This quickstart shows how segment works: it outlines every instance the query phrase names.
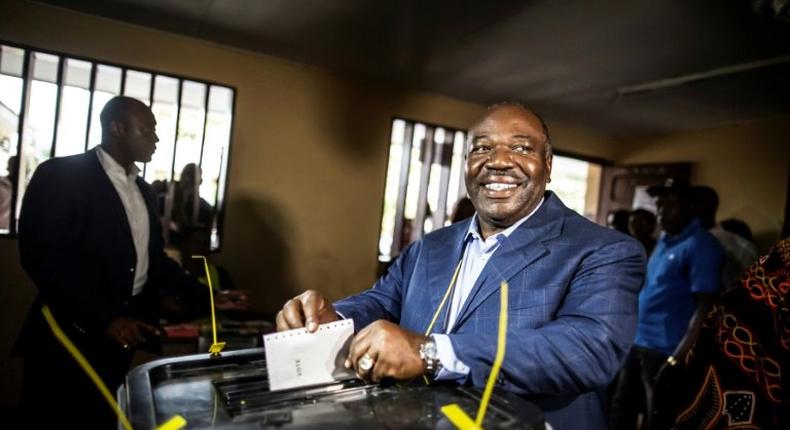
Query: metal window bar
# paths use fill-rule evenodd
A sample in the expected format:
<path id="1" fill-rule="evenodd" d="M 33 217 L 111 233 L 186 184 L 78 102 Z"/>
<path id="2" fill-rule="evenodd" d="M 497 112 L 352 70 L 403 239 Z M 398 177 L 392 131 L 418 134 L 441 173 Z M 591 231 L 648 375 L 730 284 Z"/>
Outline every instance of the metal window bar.
<path id="1" fill-rule="evenodd" d="M 435 146 L 434 139 L 434 134 L 435 128 L 432 126 L 426 126 L 426 131 L 422 144 L 421 159 L 422 163 L 421 168 L 417 210 L 412 231 L 411 240 L 415 241 L 421 238 L 424 233 L 424 224 L 428 209 L 427 194 L 430 178 L 430 172 L 432 165 Z"/>
<path id="2" fill-rule="evenodd" d="M 208 119 L 209 101 L 212 85 L 206 85 L 205 88 L 204 107 L 203 130 L 201 141 L 200 149 L 198 166 L 202 169 L 202 165 L 204 152 L 204 148 L 206 136 L 208 125 Z M 216 199 L 215 204 L 216 206 Z"/>
<path id="3" fill-rule="evenodd" d="M 437 142 L 436 147 L 438 151 L 433 160 L 438 161 L 441 167 L 440 181 L 438 195 L 438 204 L 434 211 L 432 220 L 434 230 L 443 227 L 446 219 L 447 207 L 447 196 L 450 178 L 450 171 L 453 152 L 453 144 L 455 133 L 446 129 L 443 142 Z"/>
<path id="4" fill-rule="evenodd" d="M 405 204 L 408 182 L 409 167 L 410 167 L 414 126 L 413 122 L 407 121 L 404 130 L 402 137 L 402 154 L 399 178 L 398 192 L 396 203 L 395 219 L 392 242 L 390 252 L 390 256 L 395 257 L 399 252 L 402 245 L 401 241 L 402 237 L 401 233 L 403 228 Z"/>
<path id="5" fill-rule="evenodd" d="M 224 200 L 227 195 L 227 190 L 229 182 L 228 173 L 230 169 L 231 155 L 232 148 L 230 144 L 233 140 L 235 131 L 233 126 L 236 116 L 235 114 L 236 102 L 235 90 L 232 91 L 233 99 L 231 107 L 231 123 L 230 132 L 227 149 L 227 154 L 225 154 L 225 148 L 221 148 L 220 165 L 220 169 L 217 184 L 214 209 L 217 235 L 218 241 L 216 250 L 221 249 L 221 240 L 218 233 L 223 230 L 225 218 L 225 211 L 219 209 L 224 207 Z M 222 189 L 222 200 L 220 200 L 219 195 L 220 186 Z"/>
<path id="6" fill-rule="evenodd" d="M 175 133 L 173 147 L 171 165 L 171 170 L 169 180 L 172 181 L 174 180 L 175 165 L 178 143 L 178 138 L 181 125 L 180 122 L 183 85 L 184 81 L 183 79 L 177 78 L 179 83 L 178 88 L 176 100 L 177 100 L 176 104 L 177 108 Z"/>
<path id="7" fill-rule="evenodd" d="M 127 75 L 127 71 L 128 69 L 124 67 L 121 67 L 121 75 L 120 90 L 120 94 L 124 95 L 125 93 L 125 88 Z"/>
<path id="8" fill-rule="evenodd" d="M 50 154 L 50 158 L 55 156 L 60 117 L 63 105 L 62 94 L 63 96 L 63 83 L 64 69 L 66 61 L 65 57 L 58 57 L 59 62 L 58 66 L 56 82 L 57 87 L 56 98 L 56 107 L 54 121 L 53 131 Z"/>
<path id="9" fill-rule="evenodd" d="M 9 233 L 14 236 L 17 232 L 17 204 L 19 189 L 22 181 L 20 176 L 22 172 L 22 149 L 23 135 L 26 118 L 27 109 L 29 102 L 30 87 L 32 84 L 30 77 L 31 72 L 30 62 L 32 57 L 30 49 L 24 49 L 22 77 L 23 81 L 21 97 L 20 111 L 18 116 L 17 145 L 16 153 L 18 166 L 17 171 L 17 176 L 14 187 L 12 187 L 12 195 L 9 219 Z"/>
<path id="10" fill-rule="evenodd" d="M 152 108 L 154 100 L 154 94 L 156 83 L 156 78 L 158 75 L 151 73 L 151 82 L 149 90 L 148 107 Z M 148 163 L 144 163 L 143 168 L 141 173 L 143 178 L 145 178 L 146 171 Z M 167 241 L 164 243 L 168 243 Z"/>
<path id="11" fill-rule="evenodd" d="M 462 132 L 462 137 L 460 141 L 461 149 L 461 165 L 458 173 L 459 177 L 459 181 L 458 192 L 456 197 L 456 201 L 467 196 L 467 191 L 465 181 L 465 166 L 464 168 L 465 160 L 465 155 L 467 151 L 467 134 Z"/>
<path id="12" fill-rule="evenodd" d="M 91 122 L 93 111 L 94 97 L 96 78 L 97 71 L 98 67 L 96 63 L 90 60 L 91 67 L 91 71 L 89 87 L 89 94 L 88 109 L 86 121 L 87 121 L 85 140 L 84 151 L 88 150 L 90 135 L 90 130 Z"/>
<path id="13" fill-rule="evenodd" d="M 222 178 L 223 170 L 223 163 L 225 155 L 225 148 L 220 148 L 220 158 L 218 178 L 217 185 L 215 188 L 215 192 L 214 201 L 215 203 L 212 207 L 211 217 L 212 227 L 211 225 L 212 230 L 215 228 L 219 228 L 219 224 L 220 222 L 218 214 L 219 214 L 218 209 L 220 205 L 219 195 L 220 187 L 220 182 L 219 178 Z"/>

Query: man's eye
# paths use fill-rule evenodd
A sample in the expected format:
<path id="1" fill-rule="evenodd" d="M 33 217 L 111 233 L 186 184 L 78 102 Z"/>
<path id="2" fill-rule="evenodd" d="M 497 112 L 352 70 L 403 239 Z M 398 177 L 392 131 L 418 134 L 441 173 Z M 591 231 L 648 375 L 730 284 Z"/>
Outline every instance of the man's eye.
<path id="1" fill-rule="evenodd" d="M 472 147 L 471 152 L 473 153 L 477 153 L 484 152 L 490 150 L 490 147 L 489 147 L 485 145 L 480 145 Z"/>
<path id="2" fill-rule="evenodd" d="M 517 152 L 526 153 L 531 151 L 531 149 L 528 145 L 524 144 L 518 144 L 511 147 L 512 150 Z"/>

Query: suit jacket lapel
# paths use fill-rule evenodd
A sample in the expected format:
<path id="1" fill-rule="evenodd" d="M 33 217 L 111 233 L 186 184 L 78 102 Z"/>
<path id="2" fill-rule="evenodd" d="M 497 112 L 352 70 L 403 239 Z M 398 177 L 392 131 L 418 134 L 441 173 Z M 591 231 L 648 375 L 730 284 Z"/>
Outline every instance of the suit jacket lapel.
<path id="1" fill-rule="evenodd" d="M 541 208 L 534 215 L 515 230 L 505 239 L 485 266 L 464 304 L 454 325 L 453 330 L 460 326 L 489 296 L 499 290 L 502 281 L 509 281 L 514 276 L 547 254 L 549 250 L 543 242 L 558 236 L 562 229 L 562 205 L 553 194 L 548 193 Z"/>
<path id="2" fill-rule="evenodd" d="M 470 220 L 463 223 L 463 229 L 459 228 L 456 234 L 450 235 L 447 240 L 433 243 L 431 247 L 427 249 L 427 284 L 430 289 L 429 297 L 430 303 L 424 308 L 431 314 L 427 316 L 426 330 L 428 324 L 441 303 L 443 297 L 447 290 L 457 266 L 461 260 L 464 247 L 464 239 L 467 233 Z M 451 297 L 449 297 L 435 322 L 432 332 L 440 332 L 446 319 L 446 312 L 450 305 Z"/>

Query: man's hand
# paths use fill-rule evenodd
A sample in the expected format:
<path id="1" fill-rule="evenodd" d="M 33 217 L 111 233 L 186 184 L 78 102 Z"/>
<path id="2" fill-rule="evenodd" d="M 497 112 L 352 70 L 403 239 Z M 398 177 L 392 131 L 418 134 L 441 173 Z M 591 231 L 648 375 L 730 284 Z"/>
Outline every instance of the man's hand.
<path id="1" fill-rule="evenodd" d="M 106 335 L 115 341 L 125 350 L 133 349 L 146 341 L 146 334 L 159 336 L 160 332 L 157 328 L 138 319 L 129 317 L 119 317 L 112 321 L 105 331 Z"/>
<path id="2" fill-rule="evenodd" d="M 314 290 L 308 290 L 285 303 L 282 310 L 277 313 L 276 320 L 277 330 L 281 331 L 305 327 L 306 325 L 308 332 L 315 332 L 320 324 L 331 322 L 339 319 L 333 306 L 318 292 Z"/>
<path id="3" fill-rule="evenodd" d="M 245 310 L 249 308 L 249 295 L 246 291 L 240 290 L 223 290 L 216 294 L 214 298 L 216 308 L 220 310 Z"/>
<path id="4" fill-rule="evenodd" d="M 385 377 L 389 377 L 401 380 L 409 379 L 422 375 L 425 371 L 425 365 L 419 354 L 420 345 L 427 341 L 427 337 L 417 333 L 406 330 L 395 324 L 385 320 L 378 320 L 359 332 L 352 341 L 345 367 L 353 367 L 359 377 L 367 381 L 378 382 Z M 359 360 L 366 355 L 373 360 L 373 368 L 366 370 L 359 367 Z"/>

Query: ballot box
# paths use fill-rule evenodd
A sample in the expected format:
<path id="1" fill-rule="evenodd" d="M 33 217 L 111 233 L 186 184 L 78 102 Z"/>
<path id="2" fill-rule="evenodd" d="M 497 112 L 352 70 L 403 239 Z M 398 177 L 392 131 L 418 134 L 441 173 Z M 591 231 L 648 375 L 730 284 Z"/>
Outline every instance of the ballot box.
<path id="1" fill-rule="evenodd" d="M 443 406 L 454 402 L 474 418 L 480 401 L 481 390 L 451 385 L 427 385 L 420 377 L 416 381 L 370 385 L 356 380 L 278 391 L 269 391 L 263 348 L 229 351 L 215 358 L 205 354 L 160 359 L 138 366 L 129 372 L 125 383 L 117 392 L 118 401 L 135 429 L 154 429 L 176 415 L 186 418 L 188 429 L 259 429 L 263 428 L 292 429 L 455 429 L 439 409 Z M 484 429 L 544 429 L 542 413 L 535 405 L 513 394 L 495 390 L 483 425 Z"/>

